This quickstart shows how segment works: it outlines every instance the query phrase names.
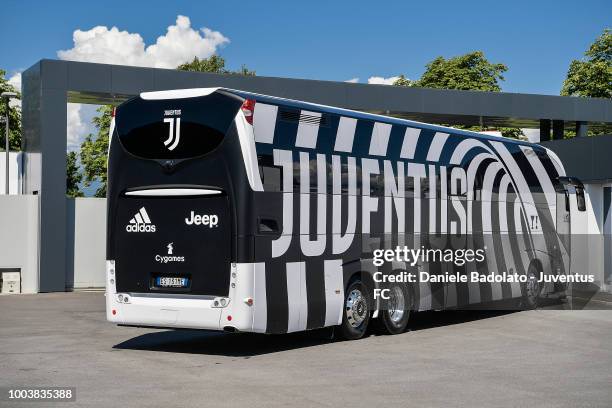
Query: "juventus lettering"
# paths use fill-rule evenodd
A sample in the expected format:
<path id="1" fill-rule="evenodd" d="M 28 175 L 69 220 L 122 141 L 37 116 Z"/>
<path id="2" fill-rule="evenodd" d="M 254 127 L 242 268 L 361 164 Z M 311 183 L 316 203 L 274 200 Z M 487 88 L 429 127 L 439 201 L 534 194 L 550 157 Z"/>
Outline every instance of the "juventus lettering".
<path id="1" fill-rule="evenodd" d="M 351 246 L 356 233 L 373 233 L 372 218 L 379 212 L 383 212 L 384 226 L 383 234 L 405 234 L 407 200 L 413 203 L 407 207 L 413 208 L 415 232 L 420 232 L 420 202 L 427 197 L 423 193 L 422 185 L 429 186 L 428 213 L 432 215 L 441 212 L 440 220 L 430 217 L 428 232 L 432 234 L 450 232 L 454 235 L 465 235 L 467 231 L 465 200 L 468 176 L 463 168 L 455 167 L 449 172 L 447 166 L 425 165 L 415 163 L 393 162 L 389 160 L 382 161 L 366 158 L 331 156 L 332 206 L 328 209 L 327 198 L 327 168 L 325 154 L 316 154 L 314 161 L 309 152 L 299 152 L 300 205 L 299 212 L 300 247 L 305 256 L 318 256 L 324 253 L 329 245 L 333 254 L 342 254 Z M 283 222 L 284 229 L 279 239 L 272 242 L 272 257 L 283 256 L 291 244 L 293 229 L 293 190 L 294 168 L 291 151 L 274 149 L 274 164 L 282 168 L 284 177 Z M 382 175 L 383 195 L 374 195 L 372 180 L 381 178 Z M 316 209 L 312 209 L 310 200 L 311 182 L 316 185 Z M 327 242 L 326 221 L 328 216 L 332 217 L 331 242 Z M 343 207 L 348 211 L 346 227 L 342 230 L 341 225 Z M 310 230 L 312 214 L 316 214 L 316 231 Z M 316 162 L 316 176 L 311 180 L 311 162 Z M 449 197 L 452 203 L 450 214 L 445 205 Z M 357 194 L 358 176 L 361 181 L 361 194 Z M 342 184 L 346 184 L 348 194 L 341 194 Z M 360 218 L 361 231 L 357 230 L 357 219 Z M 310 237 L 314 231 L 316 240 Z M 362 213 L 357 214 L 358 205 Z M 356 171 L 361 168 L 361 175 Z M 446 190 L 450 183 L 450 191 Z M 440 199 L 435 198 L 440 193 Z"/>

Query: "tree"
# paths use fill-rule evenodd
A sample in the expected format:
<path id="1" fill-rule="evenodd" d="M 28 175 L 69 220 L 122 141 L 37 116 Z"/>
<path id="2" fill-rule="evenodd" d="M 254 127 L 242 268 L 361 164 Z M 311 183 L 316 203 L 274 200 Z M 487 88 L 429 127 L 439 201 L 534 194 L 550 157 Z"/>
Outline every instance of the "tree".
<path id="1" fill-rule="evenodd" d="M 584 54 L 585 58 L 581 60 L 573 60 L 570 64 L 567 75 L 561 91 L 561 95 L 587 97 L 612 98 L 612 30 L 606 29 L 595 41 Z"/>
<path id="2" fill-rule="evenodd" d="M 97 129 L 96 135 L 89 134 L 81 145 L 80 157 L 83 168 L 84 184 L 88 187 L 95 182 L 99 182 L 100 186 L 95 193 L 96 197 L 106 197 L 107 167 L 108 140 L 112 113 L 112 105 L 105 105 L 98 108 L 97 111 L 100 115 L 93 118 L 92 122 Z"/>
<path id="3" fill-rule="evenodd" d="M 66 191 L 66 195 L 73 198 L 76 197 L 82 197 L 83 195 L 79 188 L 79 184 L 82 180 L 82 175 L 79 170 L 79 167 L 77 161 L 78 157 L 76 151 L 70 151 L 67 156 L 67 168 Z"/>
<path id="4" fill-rule="evenodd" d="M 21 150 L 21 111 L 17 106 L 9 108 L 10 134 L 9 132 L 9 149 L 16 151 Z M 6 103 L 4 100 L 0 102 L 0 140 L 2 141 L 0 144 L 0 148 L 4 151 L 5 143 L 6 125 L 4 122 L 6 115 Z M 0 69 L 0 93 L 5 92 L 19 92 L 5 79 L 6 71 Z"/>
<path id="5" fill-rule="evenodd" d="M 412 81 L 401 75 L 392 85 L 399 86 L 418 87 L 497 92 L 502 91 L 499 82 L 504 80 L 503 73 L 509 69 L 505 64 L 489 62 L 482 51 L 476 51 L 463 55 L 446 59 L 440 56 L 427 64 L 426 69 L 420 79 Z M 476 131 L 491 130 L 499 130 L 504 137 L 517 138 L 524 138 L 522 131 L 517 128 L 487 128 L 480 126 L 454 126 L 463 129 Z"/>
<path id="6" fill-rule="evenodd" d="M 178 70 L 188 71 L 203 72 L 226 74 L 234 74 L 252 76 L 256 75 L 255 71 L 251 71 L 244 65 L 242 65 L 240 70 L 236 71 L 232 71 L 225 68 L 225 59 L 217 55 L 212 55 L 210 58 L 200 59 L 196 57 L 190 62 L 182 64 L 177 67 Z"/>
<path id="7" fill-rule="evenodd" d="M 108 141 L 112 110 L 112 105 L 101 106 L 98 110 L 99 115 L 93 118 L 93 122 L 97 129 L 96 135 L 89 134 L 82 144 L 80 155 L 84 174 L 84 183 L 88 188 L 93 182 L 101 183 L 95 194 L 96 197 L 106 197 L 107 169 L 107 161 Z M 255 76 L 255 71 L 249 70 L 246 66 L 242 65 L 241 69 L 237 71 L 232 71 L 225 68 L 225 59 L 217 55 L 212 55 L 211 57 L 203 59 L 195 57 L 191 62 L 179 65 L 176 69 L 187 71 L 205 72 Z"/>
<path id="8" fill-rule="evenodd" d="M 495 92 L 502 91 L 499 82 L 504 80 L 503 73 L 508 70 L 506 65 L 499 63 L 492 63 L 487 60 L 482 51 L 475 51 L 470 53 L 448 59 L 440 56 L 435 59 L 426 65 L 426 69 L 421 78 L 416 81 L 403 82 L 404 77 L 402 75 L 393 85 L 413 86 L 431 88 L 486 91 Z"/>

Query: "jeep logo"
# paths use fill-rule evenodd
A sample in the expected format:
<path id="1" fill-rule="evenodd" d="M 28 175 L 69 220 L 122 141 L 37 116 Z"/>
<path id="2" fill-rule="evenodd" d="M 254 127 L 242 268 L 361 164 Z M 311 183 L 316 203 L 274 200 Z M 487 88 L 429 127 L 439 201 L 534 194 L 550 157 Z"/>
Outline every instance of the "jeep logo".
<path id="1" fill-rule="evenodd" d="M 218 215 L 206 215 L 208 214 L 203 215 L 195 214 L 195 212 L 191 210 L 190 217 L 184 219 L 187 225 L 199 225 L 208 226 L 209 228 L 218 227 Z"/>

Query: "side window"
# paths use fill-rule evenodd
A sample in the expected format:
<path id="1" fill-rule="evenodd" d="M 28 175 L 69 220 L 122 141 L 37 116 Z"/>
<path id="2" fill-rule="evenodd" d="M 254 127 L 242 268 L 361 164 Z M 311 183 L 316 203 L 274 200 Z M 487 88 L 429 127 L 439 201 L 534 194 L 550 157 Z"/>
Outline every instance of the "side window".
<path id="1" fill-rule="evenodd" d="M 262 180 L 264 191 L 282 191 L 282 167 L 274 165 L 272 156 L 268 155 L 259 155 L 258 158 L 259 166 L 259 170 Z"/>

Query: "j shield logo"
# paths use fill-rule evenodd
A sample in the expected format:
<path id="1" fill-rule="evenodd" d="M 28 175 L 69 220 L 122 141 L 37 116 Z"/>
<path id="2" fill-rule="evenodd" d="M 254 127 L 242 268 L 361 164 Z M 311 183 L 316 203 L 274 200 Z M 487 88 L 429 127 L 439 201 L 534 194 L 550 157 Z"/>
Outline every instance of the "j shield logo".
<path id="1" fill-rule="evenodd" d="M 208 226 L 209 228 L 218 227 L 218 215 L 196 215 L 194 211 L 191 211 L 190 216 L 191 217 L 185 218 L 185 223 L 188 225 L 199 225 Z"/>
<path id="2" fill-rule="evenodd" d="M 181 117 L 166 117 L 163 119 L 164 123 L 169 123 L 169 131 L 168 138 L 163 142 L 166 147 L 171 151 L 177 147 L 180 140 L 180 133 Z M 181 110 L 164 110 L 164 116 L 181 116 Z"/>
<path id="3" fill-rule="evenodd" d="M 152 224 L 150 219 L 145 208 L 143 206 L 129 222 L 129 223 L 126 227 L 126 232 L 156 232 L 156 225 Z"/>

